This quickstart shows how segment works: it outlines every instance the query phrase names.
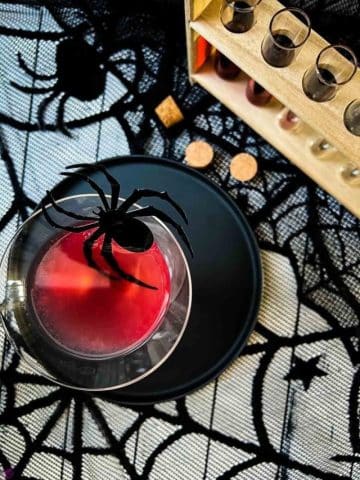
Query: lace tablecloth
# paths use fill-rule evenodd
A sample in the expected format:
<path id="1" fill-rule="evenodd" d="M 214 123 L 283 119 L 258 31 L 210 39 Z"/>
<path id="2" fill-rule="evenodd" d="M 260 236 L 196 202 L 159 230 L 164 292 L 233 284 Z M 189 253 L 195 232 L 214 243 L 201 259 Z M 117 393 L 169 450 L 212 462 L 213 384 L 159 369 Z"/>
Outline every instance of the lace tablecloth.
<path id="1" fill-rule="evenodd" d="M 233 197 L 248 218 L 261 246 L 265 277 L 263 301 L 258 325 L 242 355 L 219 379 L 186 398 L 149 407 L 125 408 L 112 402 L 55 386 L 27 370 L 1 333 L 0 460 L 4 478 L 53 480 L 58 479 L 150 479 L 159 480 L 242 479 L 247 480 L 360 479 L 359 383 L 360 379 L 358 347 L 360 252 L 359 221 L 313 183 L 256 134 L 200 88 L 187 82 L 180 6 L 135 0 L 124 6 L 122 2 L 82 0 L 77 9 L 74 2 L 2 3 L 0 9 L 0 120 L 1 124 L 0 197 L 0 251 L 1 255 L 15 231 L 43 195 L 60 180 L 59 173 L 68 163 L 91 162 L 121 154 L 143 152 L 182 161 L 186 145 L 193 139 L 205 139 L 215 147 L 216 162 L 207 175 Z M 351 41 L 351 25 L 358 25 L 359 3 L 351 1 L 327 2 L 297 2 L 313 13 L 316 23 L 334 35 Z M 250 183 L 239 183 L 229 176 L 230 157 L 241 151 L 253 153 L 259 160 L 259 175 Z M 154 107 L 170 93 L 176 98 L 185 115 L 185 122 L 166 131 L 154 113 Z M 71 52 L 102 57 L 103 70 L 80 73 L 73 78 L 74 66 L 69 60 Z M 61 62 L 59 50 L 66 52 Z"/>

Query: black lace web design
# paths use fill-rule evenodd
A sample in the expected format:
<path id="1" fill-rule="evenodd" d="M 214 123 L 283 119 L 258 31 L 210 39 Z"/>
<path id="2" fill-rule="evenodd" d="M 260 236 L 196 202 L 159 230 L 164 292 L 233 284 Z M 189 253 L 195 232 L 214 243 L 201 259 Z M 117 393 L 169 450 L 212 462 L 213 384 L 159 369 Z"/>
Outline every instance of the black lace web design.
<path id="1" fill-rule="evenodd" d="M 337 473 L 331 466 L 343 462 L 354 465 L 360 462 L 360 446 L 358 410 L 360 380 L 358 335 L 360 244 L 358 220 L 293 167 L 265 142 L 198 86 L 191 87 L 187 81 L 182 45 L 174 27 L 165 20 L 161 8 L 152 12 L 138 9 L 136 1 L 132 15 L 112 16 L 102 3 L 83 2 L 83 8 L 71 10 L 50 6 L 32 13 L 41 20 L 37 28 L 0 24 L 0 36 L 20 40 L 18 50 L 12 61 L 11 72 L 17 69 L 17 76 L 9 79 L 9 86 L 37 102 L 36 114 L 29 119 L 1 112 L 1 157 L 13 194 L 12 202 L 0 220 L 0 231 L 5 231 L 13 221 L 24 220 L 36 202 L 29 197 L 23 182 L 24 168 L 19 174 L 17 154 L 12 152 L 5 138 L 4 129 L 32 134 L 41 132 L 38 142 L 45 149 L 51 135 L 71 134 L 75 138 L 86 127 L 114 118 L 125 133 L 131 153 L 147 153 L 182 160 L 185 146 L 192 140 L 203 138 L 213 144 L 216 152 L 216 164 L 207 174 L 233 197 L 246 214 L 263 249 L 280 253 L 289 259 L 297 278 L 299 302 L 319 313 L 326 320 L 329 329 L 302 334 L 296 326 L 293 336 L 281 336 L 259 322 L 257 330 L 265 341 L 249 345 L 242 353 L 242 359 L 262 356 L 253 377 L 250 407 L 257 441 L 247 441 L 224 433 L 210 424 L 206 427 L 192 415 L 186 399 L 176 401 L 172 415 L 158 406 L 123 408 L 123 414 L 134 415 L 122 434 L 115 433 L 115 427 L 105 410 L 117 403 L 109 397 L 102 401 L 62 388 L 55 387 L 39 376 L 26 373 L 19 367 L 19 360 L 6 341 L 4 345 L 1 371 L 0 426 L 14 427 L 24 442 L 24 454 L 15 466 L 0 446 L 0 462 L 8 478 L 36 479 L 36 473 L 27 474 L 27 468 L 35 454 L 51 455 L 61 460 L 60 478 L 86 478 L 83 461 L 86 455 L 114 457 L 128 479 L 148 479 L 160 454 L 190 435 L 206 436 L 207 445 L 203 476 L 208 479 L 207 466 L 212 444 L 220 444 L 250 456 L 247 460 L 234 462 L 219 478 L 230 479 L 257 466 L 268 464 L 276 466 L 276 479 L 287 478 L 287 472 L 324 480 L 351 478 Z M 306 391 L 327 373 L 316 356 L 307 364 L 298 352 L 301 348 L 334 340 L 341 342 L 354 369 L 352 383 L 348 393 L 348 431 L 353 453 L 339 451 L 324 468 L 315 467 L 311 458 L 295 459 L 285 447 L 291 424 L 291 382 L 301 381 Z M 284 419 L 280 449 L 274 446 L 264 420 L 264 380 L 274 359 L 284 349 L 292 349 L 290 368 L 284 380 L 289 383 L 287 415 Z M 157 444 L 147 459 L 141 473 L 135 468 L 136 448 L 132 458 L 126 452 L 126 444 L 133 435 L 137 438 L 142 427 L 151 419 L 172 427 L 174 431 Z M 75 44 L 88 50 L 89 73 L 94 79 L 86 98 L 82 98 L 63 64 L 59 64 L 57 53 Z M 228 170 L 229 158 L 240 151 L 252 152 L 259 160 L 259 176 L 248 185 L 232 180 Z M 171 92 L 184 111 L 185 122 L 167 131 L 154 115 L 154 107 Z M 85 418 L 93 419 L 104 442 L 103 446 L 84 445 Z M 44 424 L 40 426 L 35 437 L 30 435 L 25 418 L 48 407 L 53 407 Z M 37 54 L 48 55 L 46 71 L 25 59 L 27 46 L 35 42 Z M 20 406 L 16 406 L 16 391 L 22 385 L 30 385 L 34 392 L 44 391 Z M 51 446 L 46 441 L 62 420 L 64 426 L 61 445 Z M 87 115 L 81 107 L 98 99 L 100 106 Z M 119 92 L 108 84 L 111 75 L 125 88 Z M 214 406 L 217 392 L 217 381 L 214 388 Z M 17 85 L 27 86 L 22 93 Z M 55 85 L 40 86 L 50 81 Z M 104 101 L 109 94 L 111 102 Z"/>

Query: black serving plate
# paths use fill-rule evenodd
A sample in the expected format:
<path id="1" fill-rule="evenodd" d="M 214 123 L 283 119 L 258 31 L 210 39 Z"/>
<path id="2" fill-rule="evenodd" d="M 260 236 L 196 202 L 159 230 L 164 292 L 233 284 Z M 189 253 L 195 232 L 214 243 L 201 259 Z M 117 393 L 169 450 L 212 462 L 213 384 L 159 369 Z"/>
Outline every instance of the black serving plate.
<path id="1" fill-rule="evenodd" d="M 104 393 L 103 397 L 115 399 L 124 404 L 146 404 L 178 398 L 202 386 L 219 375 L 240 352 L 255 324 L 261 296 L 262 276 L 259 252 L 255 238 L 244 216 L 227 194 L 201 174 L 181 164 L 159 158 L 143 156 L 126 156 L 107 160 L 102 162 L 121 183 L 121 197 L 127 197 L 135 187 L 167 190 L 184 209 L 188 216 L 189 225 L 186 229 L 194 251 L 194 259 L 188 258 L 193 284 L 193 303 L 188 326 L 182 339 L 172 356 L 157 370 L 142 381 L 116 391 Z M 93 192 L 86 182 L 67 179 L 57 185 L 53 191 L 56 198 Z M 144 199 L 139 204 L 150 203 L 173 215 L 170 205 L 157 199 Z M 86 172 L 109 193 L 109 188 L 102 173 L 90 171 Z"/>

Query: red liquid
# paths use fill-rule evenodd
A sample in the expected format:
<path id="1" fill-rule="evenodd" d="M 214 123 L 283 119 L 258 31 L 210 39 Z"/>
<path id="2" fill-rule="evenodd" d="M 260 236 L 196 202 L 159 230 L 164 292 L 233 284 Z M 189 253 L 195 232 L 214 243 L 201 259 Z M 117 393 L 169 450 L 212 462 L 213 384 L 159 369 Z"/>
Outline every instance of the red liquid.
<path id="1" fill-rule="evenodd" d="M 34 274 L 31 295 L 34 308 L 41 323 L 50 336 L 66 348 L 82 353 L 109 354 L 133 347 L 142 342 L 151 334 L 158 325 L 168 306 L 170 289 L 170 277 L 167 264 L 159 248 L 154 244 L 147 252 L 139 253 L 128 252 L 113 242 L 113 253 L 122 269 L 149 284 L 157 287 L 157 291 L 148 289 L 122 279 L 112 280 L 87 265 L 82 249 L 83 241 L 91 235 L 92 230 L 82 233 L 69 233 L 64 235 L 46 251 L 39 263 Z M 100 254 L 103 236 L 93 246 L 93 256 L 98 265 L 109 273 L 113 273 Z"/>

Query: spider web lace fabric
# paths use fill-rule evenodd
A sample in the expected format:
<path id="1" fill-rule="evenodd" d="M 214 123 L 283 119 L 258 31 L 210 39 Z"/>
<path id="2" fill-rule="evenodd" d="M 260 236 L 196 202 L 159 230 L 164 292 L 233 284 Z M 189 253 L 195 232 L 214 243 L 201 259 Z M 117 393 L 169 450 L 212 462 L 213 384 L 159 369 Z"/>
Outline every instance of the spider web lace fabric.
<path id="1" fill-rule="evenodd" d="M 307 478 L 330 480 L 360 478 L 359 388 L 360 384 L 359 351 L 360 246 L 359 221 L 307 178 L 262 139 L 203 90 L 187 83 L 180 6 L 134 1 L 127 5 L 114 2 L 65 2 L 19 4 L 2 2 L 0 9 L 0 251 L 2 255 L 14 232 L 47 190 L 59 181 L 58 173 L 69 163 L 92 162 L 117 155 L 143 152 L 182 161 L 185 147 L 191 140 L 205 139 L 215 147 L 216 162 L 207 175 L 233 197 L 247 216 L 261 245 L 265 277 L 263 301 L 256 330 L 238 360 L 217 380 L 184 399 L 146 407 L 123 407 L 111 400 L 87 396 L 54 385 L 26 369 L 1 332 L 0 411 L 0 463 L 3 477 L 21 479 L 147 479 L 162 480 L 182 478 L 189 480 L 208 479 L 301 480 Z M 350 41 L 357 50 L 357 39 L 351 39 L 351 25 L 359 21 L 359 3 L 344 0 L 336 2 L 291 2 L 305 6 L 329 38 Z M 67 61 L 74 48 L 84 49 L 84 42 L 101 58 L 102 72 L 93 70 L 94 82 L 87 76 L 87 99 L 81 98 Z M 259 159 L 259 174 L 252 182 L 242 184 L 229 177 L 230 156 L 241 151 L 252 153 Z M 170 93 L 176 98 L 185 115 L 185 122 L 167 131 L 154 115 L 154 107 Z M 61 70 L 57 51 L 68 46 Z M 64 84 L 64 70 L 71 80 Z"/>

